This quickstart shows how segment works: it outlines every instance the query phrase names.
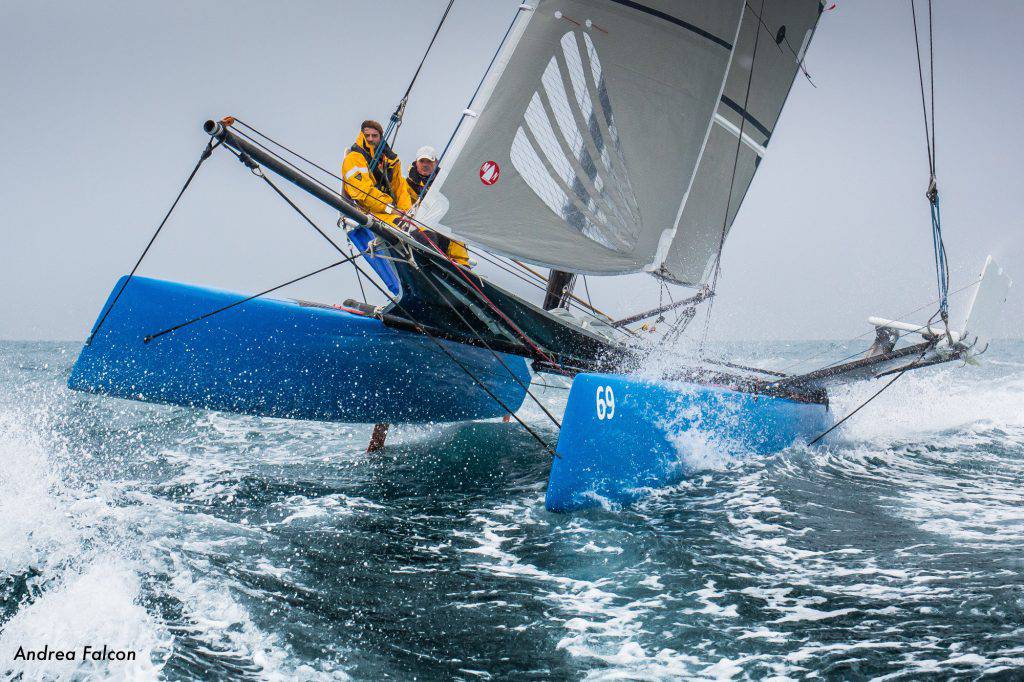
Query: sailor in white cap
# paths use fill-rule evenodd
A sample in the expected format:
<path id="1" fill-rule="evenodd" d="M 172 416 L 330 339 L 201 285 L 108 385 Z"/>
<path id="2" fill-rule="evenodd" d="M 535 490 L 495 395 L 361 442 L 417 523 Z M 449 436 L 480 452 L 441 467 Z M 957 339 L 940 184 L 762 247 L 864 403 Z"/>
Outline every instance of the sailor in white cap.
<path id="1" fill-rule="evenodd" d="M 428 183 L 436 172 L 437 166 L 437 152 L 432 146 L 424 146 L 417 150 L 414 162 L 409 166 L 407 181 L 409 188 L 411 201 L 415 204 L 424 193 Z"/>
<path id="2" fill-rule="evenodd" d="M 406 180 L 411 201 L 416 206 L 437 174 L 438 170 L 438 157 L 435 149 L 430 146 L 423 146 L 417 152 L 414 161 L 410 166 Z M 453 240 L 438 233 L 419 227 L 419 230 L 412 230 L 413 236 L 422 242 L 431 243 L 442 251 L 453 261 L 465 267 L 470 265 L 468 250 L 463 243 Z"/>

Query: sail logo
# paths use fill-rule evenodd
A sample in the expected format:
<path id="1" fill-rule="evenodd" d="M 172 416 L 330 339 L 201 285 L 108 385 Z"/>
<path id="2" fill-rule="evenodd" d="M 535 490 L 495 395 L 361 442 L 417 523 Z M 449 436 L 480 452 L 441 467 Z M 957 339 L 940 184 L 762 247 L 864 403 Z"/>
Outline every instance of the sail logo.
<path id="1" fill-rule="evenodd" d="M 501 170 L 499 164 L 493 160 L 489 160 L 482 164 L 479 171 L 479 175 L 482 183 L 487 186 L 492 186 L 499 180 Z"/>
<path id="2" fill-rule="evenodd" d="M 562 220 L 590 239 L 620 253 L 633 253 L 642 228 L 639 205 L 630 182 L 605 78 L 595 44 L 587 32 L 574 30 L 564 34 L 543 72 L 539 86 L 532 95 L 512 143 L 510 156 L 513 166 L 536 196 Z"/>

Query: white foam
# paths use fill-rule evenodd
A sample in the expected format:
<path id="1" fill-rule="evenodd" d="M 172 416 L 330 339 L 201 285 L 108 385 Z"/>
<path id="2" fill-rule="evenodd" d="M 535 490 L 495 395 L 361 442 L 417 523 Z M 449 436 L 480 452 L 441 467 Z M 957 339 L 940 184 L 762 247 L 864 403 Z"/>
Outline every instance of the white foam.
<path id="1" fill-rule="evenodd" d="M 736 419 L 737 406 L 730 400 L 713 400 L 706 402 L 701 398 L 696 400 L 692 399 L 693 389 L 681 385 L 679 397 L 675 406 L 664 415 L 659 426 L 675 449 L 679 462 L 687 472 L 712 471 L 723 471 L 743 460 L 748 453 L 748 449 L 741 443 L 734 441 L 723 435 L 723 426 Z"/>
<path id="2" fill-rule="evenodd" d="M 909 373 L 884 392 L 866 408 L 842 427 L 842 438 L 849 440 L 863 440 L 886 443 L 896 439 L 961 430 L 971 431 L 975 426 L 1019 430 L 1024 428 L 1024 373 L 990 377 L 978 369 L 947 365 L 940 368 Z M 845 414 L 877 390 L 879 386 L 872 382 L 852 385 L 848 390 L 833 392 L 833 408 L 836 414 Z"/>
<path id="3" fill-rule="evenodd" d="M 82 573 L 67 572 L 63 575 L 59 585 L 48 588 L 42 595 L 20 610 L 6 623 L 0 638 L 0 666 L 14 665 L 13 671 L 22 673 L 29 679 L 59 677 L 89 677 L 97 679 L 153 679 L 163 666 L 163 658 L 169 650 L 170 636 L 139 604 L 140 592 L 139 577 L 118 556 L 97 557 Z M 41 650 L 44 644 L 65 651 L 75 651 L 76 661 L 13 661 L 18 648 Z M 104 661 L 82 660 L 86 644 L 98 650 L 105 645 L 114 650 L 135 652 L 135 661 Z"/>
<path id="4" fill-rule="evenodd" d="M 50 563 L 61 563 L 77 552 L 79 534 L 67 507 L 66 495 L 60 478 L 38 438 L 9 415 L 0 413 L 0 548 L 0 574 L 16 574 Z"/>
<path id="5" fill-rule="evenodd" d="M 514 552 L 519 543 L 518 534 L 531 525 L 549 526 L 548 522 L 534 513 L 542 503 L 538 498 L 525 504 L 512 503 L 485 510 L 474 510 L 469 517 L 478 527 L 472 532 L 455 532 L 456 537 L 475 544 L 463 551 L 470 556 L 486 560 L 472 563 L 470 567 L 493 575 L 533 581 L 543 589 L 543 599 L 554 607 L 551 618 L 560 619 L 566 632 L 555 647 L 576 658 L 597 663 L 599 667 L 587 671 L 586 679 L 672 679 L 689 676 L 710 664 L 694 656 L 664 647 L 649 650 L 639 640 L 644 633 L 644 616 L 665 608 L 667 597 L 663 594 L 644 599 L 632 599 L 610 590 L 611 579 L 583 580 L 547 572 L 533 564 L 521 560 Z M 573 544 L 576 552 L 595 544 L 588 537 L 587 528 L 575 521 L 557 530 L 557 537 Z M 719 607 L 724 615 L 729 616 L 730 607 Z M 661 583 L 647 580 L 647 586 Z"/>
<path id="6" fill-rule="evenodd" d="M 652 576 L 648 576 L 641 580 L 638 584 L 639 585 L 647 587 L 653 590 L 663 590 L 664 586 L 661 582 L 659 576 Z"/>

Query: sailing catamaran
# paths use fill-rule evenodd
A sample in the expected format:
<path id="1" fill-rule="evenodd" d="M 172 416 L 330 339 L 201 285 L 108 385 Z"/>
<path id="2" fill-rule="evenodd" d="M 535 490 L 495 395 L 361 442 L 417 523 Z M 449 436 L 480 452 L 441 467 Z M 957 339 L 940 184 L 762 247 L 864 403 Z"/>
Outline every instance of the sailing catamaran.
<path id="1" fill-rule="evenodd" d="M 777 451 L 800 439 L 815 440 L 837 423 L 829 410 L 828 389 L 836 384 L 902 374 L 927 365 L 974 358 L 986 349 L 1011 281 L 988 259 L 965 321 L 950 321 L 937 192 L 930 191 L 940 297 L 937 314 L 924 325 L 872 318 L 877 338 L 859 357 L 800 375 L 680 358 L 661 381 L 630 375 L 652 350 L 629 326 L 676 308 L 681 313 L 668 338 L 680 335 L 700 304 L 713 300 L 723 245 L 802 65 L 823 8 L 819 0 L 762 0 L 684 3 L 667 0 L 537 0 L 522 4 L 442 157 L 443 168 L 406 222 L 469 243 L 479 256 L 530 279 L 540 275 L 530 266 L 549 268 L 543 302 L 535 304 L 453 261 L 432 243 L 367 216 L 344 192 L 344 180 L 232 117 L 204 124 L 210 140 L 182 193 L 214 150 L 229 151 L 282 198 L 341 255 L 335 263 L 252 297 L 136 276 L 135 269 L 115 285 L 69 378 L 70 388 L 117 397 L 263 416 L 346 422 L 426 423 L 513 417 L 553 454 L 545 504 L 554 512 L 625 500 L 685 475 L 675 433 L 699 429 L 758 453 Z M 578 275 L 618 276 L 640 272 L 696 291 L 689 298 L 615 321 L 572 293 Z M 350 299 L 340 306 L 265 298 L 288 283 L 348 264 L 388 302 L 378 306 Z M 339 230 L 320 228 L 273 180 L 284 179 L 340 212 Z M 573 382 L 561 421 L 531 392 L 531 379 L 537 375 L 559 375 Z M 555 446 L 515 414 L 529 398 L 561 429 Z M 387 131 L 392 134 L 405 108 L 408 90 Z M 342 246 L 342 233 L 358 251 Z"/>

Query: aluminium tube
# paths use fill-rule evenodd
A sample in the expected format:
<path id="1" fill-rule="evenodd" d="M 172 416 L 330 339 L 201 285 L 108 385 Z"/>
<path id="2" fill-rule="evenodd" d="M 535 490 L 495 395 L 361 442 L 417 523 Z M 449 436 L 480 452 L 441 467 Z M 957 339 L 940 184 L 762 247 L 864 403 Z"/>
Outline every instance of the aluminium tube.
<path id="1" fill-rule="evenodd" d="M 234 134 L 226 124 L 208 119 L 203 126 L 205 132 L 240 153 L 244 153 L 255 162 L 285 179 L 344 214 L 348 218 L 362 226 L 367 226 L 370 222 L 367 215 L 339 194 L 330 190 L 315 182 L 296 170 L 290 165 Z"/>

